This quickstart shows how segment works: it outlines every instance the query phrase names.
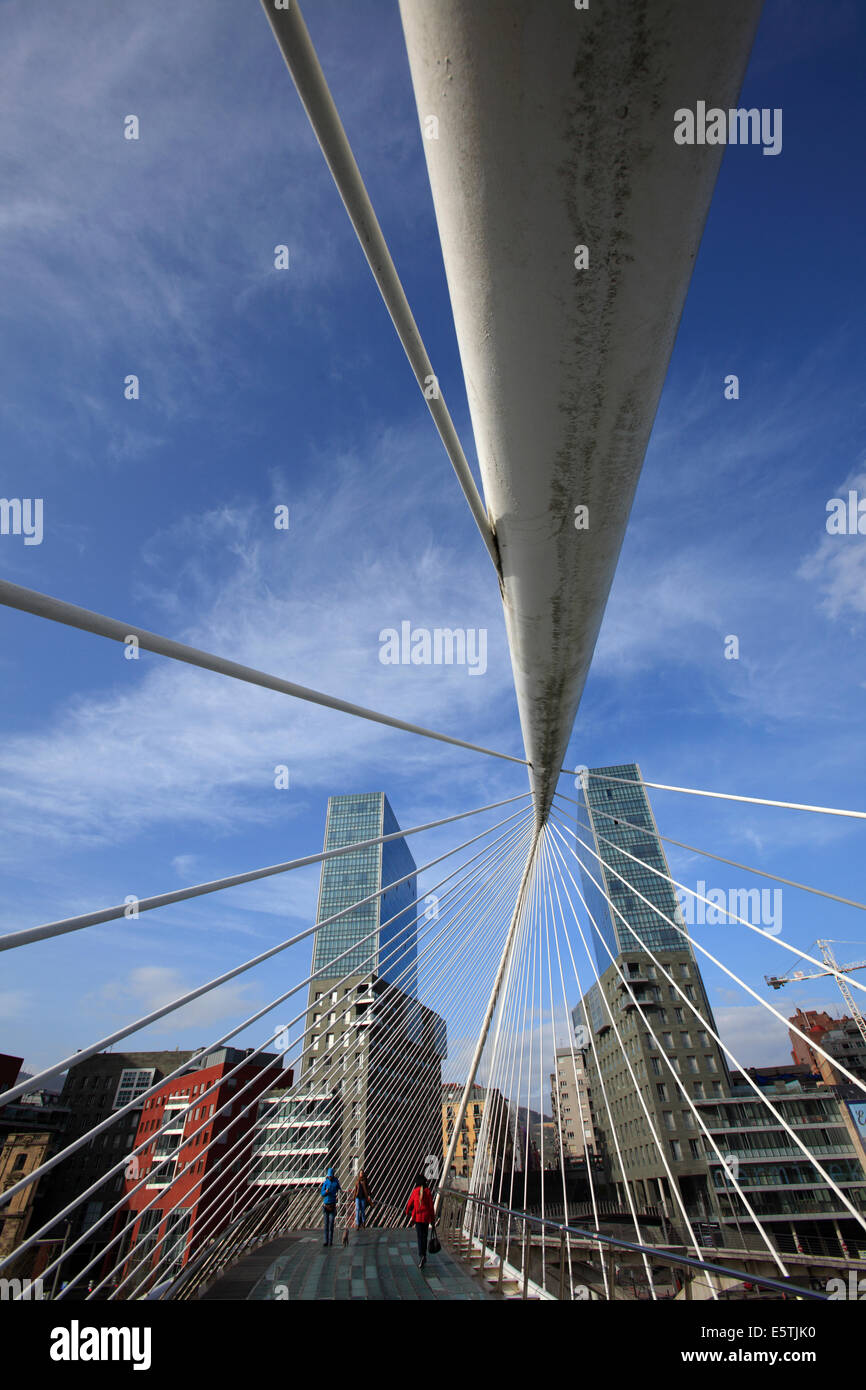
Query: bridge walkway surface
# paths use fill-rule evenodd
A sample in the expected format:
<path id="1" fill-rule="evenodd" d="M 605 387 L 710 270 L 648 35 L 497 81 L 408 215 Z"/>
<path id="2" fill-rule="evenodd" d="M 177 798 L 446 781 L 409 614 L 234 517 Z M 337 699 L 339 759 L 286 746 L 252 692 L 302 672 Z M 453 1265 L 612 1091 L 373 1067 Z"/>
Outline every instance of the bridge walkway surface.
<path id="1" fill-rule="evenodd" d="M 348 1247 L 337 1243 L 325 1249 L 320 1231 L 301 1232 L 273 1241 L 226 1272 L 202 1295 L 204 1301 L 303 1301 L 396 1300 L 501 1301 L 501 1297 L 490 1291 L 444 1246 L 440 1253 L 428 1256 L 426 1267 L 420 1271 L 414 1234 L 411 1230 L 372 1229 L 353 1233 Z"/>

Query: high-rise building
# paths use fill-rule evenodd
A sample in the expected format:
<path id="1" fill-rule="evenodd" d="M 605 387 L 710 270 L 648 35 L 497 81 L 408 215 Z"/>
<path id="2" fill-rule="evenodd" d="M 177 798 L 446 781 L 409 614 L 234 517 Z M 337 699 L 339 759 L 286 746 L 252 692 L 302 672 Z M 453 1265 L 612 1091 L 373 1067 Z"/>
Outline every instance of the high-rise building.
<path id="1" fill-rule="evenodd" d="M 665 1208 L 670 1216 L 682 1214 L 671 1190 L 668 1170 L 689 1215 L 713 1216 L 715 1200 L 694 1108 L 699 1100 L 720 1098 L 730 1094 L 725 1056 L 711 1034 L 717 1031 L 698 965 L 684 930 L 664 851 L 637 764 L 626 764 L 584 771 L 577 820 L 577 852 L 584 866 L 581 871 L 598 969 L 598 981 L 587 990 L 573 1016 L 585 1059 L 597 1145 L 622 1200 L 627 1179 L 641 1204 Z"/>
<path id="2" fill-rule="evenodd" d="M 590 1091 L 584 1053 L 580 1048 L 570 1047 L 556 1050 L 556 1072 L 550 1075 L 551 1099 L 553 1119 L 558 1128 L 560 1146 L 566 1160 L 578 1160 L 583 1158 L 587 1150 L 594 1153 L 595 1143 Z"/>
<path id="3" fill-rule="evenodd" d="M 441 1153 L 441 1062 L 446 1053 L 445 1022 L 417 999 L 417 891 L 414 861 L 402 837 L 323 861 L 316 932 L 303 1047 L 296 1085 L 286 1094 L 263 1098 L 255 1142 L 255 1180 L 262 1185 L 295 1189 L 297 1200 L 289 1206 L 291 1224 L 302 1225 L 318 1218 L 317 1190 L 329 1166 L 334 1166 L 345 1188 L 363 1166 L 374 1194 L 373 1219 L 386 1222 L 398 1215 L 416 1170 Z M 399 826 L 384 792 L 329 797 L 324 848 L 330 849 L 399 832 Z"/>
<path id="4" fill-rule="evenodd" d="M 347 907 L 353 908 L 316 932 L 313 971 L 326 978 L 374 974 L 412 996 L 417 992 L 416 959 L 416 931 L 413 909 L 417 896 L 416 865 L 404 839 L 397 838 L 324 861 L 321 874 L 317 921 L 321 923 Z M 400 828 L 384 792 L 329 797 L 324 849 L 328 850 L 389 834 L 399 834 Z M 396 884 L 380 897 L 363 902 L 387 884 Z"/>
<path id="5" fill-rule="evenodd" d="M 673 919 L 680 926 L 683 920 L 650 804 L 636 763 L 592 769 L 582 774 L 577 817 L 577 852 L 585 866 L 581 872 L 586 903 L 599 931 L 591 934 L 600 973 L 611 965 L 611 955 L 645 947 L 654 950 L 681 950 L 686 942 L 683 933 L 664 919 Z"/>

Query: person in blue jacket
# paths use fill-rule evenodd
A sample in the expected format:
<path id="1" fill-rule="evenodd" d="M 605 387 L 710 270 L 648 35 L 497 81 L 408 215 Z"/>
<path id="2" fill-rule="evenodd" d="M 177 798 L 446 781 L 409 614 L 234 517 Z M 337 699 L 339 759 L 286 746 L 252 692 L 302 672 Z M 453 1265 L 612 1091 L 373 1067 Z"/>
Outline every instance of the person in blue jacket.
<path id="1" fill-rule="evenodd" d="M 324 1218 L 324 1246 L 332 1246 L 335 1219 L 337 1207 L 337 1197 L 341 1190 L 339 1181 L 336 1177 L 333 1167 L 330 1167 L 321 1188 Z"/>

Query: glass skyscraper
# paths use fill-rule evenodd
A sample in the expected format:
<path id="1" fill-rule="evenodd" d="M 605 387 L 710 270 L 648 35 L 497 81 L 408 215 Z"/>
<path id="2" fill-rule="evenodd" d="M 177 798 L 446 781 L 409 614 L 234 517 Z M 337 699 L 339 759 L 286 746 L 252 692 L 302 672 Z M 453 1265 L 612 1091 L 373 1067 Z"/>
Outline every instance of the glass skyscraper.
<path id="1" fill-rule="evenodd" d="M 669 877 L 667 861 L 637 763 L 591 769 L 582 775 L 577 821 L 578 844 L 576 850 L 586 867 L 581 869 L 586 903 L 613 956 L 645 946 L 652 950 L 691 950 L 686 936 L 658 914 L 622 881 L 626 880 L 667 918 L 682 925 L 682 917 L 673 885 L 653 869 Z M 612 961 L 593 930 L 593 946 L 601 974 L 609 967 Z M 618 910 L 617 914 L 606 900 L 605 893 Z"/>
<path id="2" fill-rule="evenodd" d="M 290 1224 L 312 1226 L 319 1218 L 318 1188 L 329 1165 L 334 1166 L 345 1188 L 363 1164 L 375 1191 L 374 1222 L 399 1224 L 412 1177 L 441 1144 L 441 1063 L 448 1045 L 444 1020 L 419 1001 L 417 983 L 417 868 L 386 796 L 378 792 L 329 797 L 324 848 L 328 850 L 393 834 L 398 838 L 356 849 L 322 862 L 312 969 L 302 1052 L 292 1090 L 276 1092 L 261 1104 L 255 1143 L 255 1182 L 286 1188 Z"/>
<path id="3" fill-rule="evenodd" d="M 354 974 L 373 974 L 412 996 L 417 995 L 416 864 L 403 838 L 344 854 L 323 863 L 316 922 L 322 922 L 349 906 L 353 909 L 317 931 L 313 962 L 315 976 L 333 978 Z M 373 792 L 329 797 L 324 848 L 329 849 L 399 831 L 397 820 L 384 792 Z M 368 903 L 361 901 L 401 878 L 406 880 Z"/>
<path id="4" fill-rule="evenodd" d="M 706 1156 L 689 1103 L 726 1097 L 729 1085 L 724 1054 L 714 1039 L 718 1031 L 672 884 L 666 858 L 637 763 L 595 768 L 582 773 L 576 830 L 586 904 L 599 930 L 590 928 L 599 973 L 572 1014 L 586 1072 L 596 1149 L 622 1202 L 628 1184 L 640 1208 L 660 1206 L 673 1219 L 681 1204 L 697 1219 L 715 1219 L 715 1203 Z"/>

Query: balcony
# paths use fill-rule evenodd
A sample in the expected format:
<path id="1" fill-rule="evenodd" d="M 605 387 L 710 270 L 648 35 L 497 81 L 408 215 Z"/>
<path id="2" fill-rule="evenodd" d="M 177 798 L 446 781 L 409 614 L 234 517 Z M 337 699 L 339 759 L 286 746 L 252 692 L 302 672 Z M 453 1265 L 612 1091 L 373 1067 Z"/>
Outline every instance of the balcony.
<path id="1" fill-rule="evenodd" d="M 623 1009 L 630 1010 L 638 1006 L 644 1009 L 661 1009 L 663 1006 L 661 1002 L 649 997 L 644 997 L 637 995 L 634 999 L 626 998 L 622 1004 Z"/>

